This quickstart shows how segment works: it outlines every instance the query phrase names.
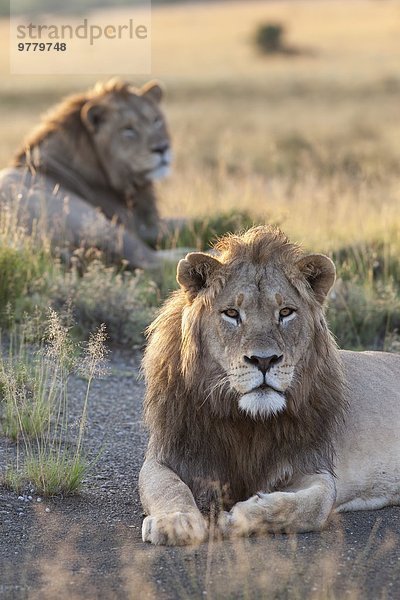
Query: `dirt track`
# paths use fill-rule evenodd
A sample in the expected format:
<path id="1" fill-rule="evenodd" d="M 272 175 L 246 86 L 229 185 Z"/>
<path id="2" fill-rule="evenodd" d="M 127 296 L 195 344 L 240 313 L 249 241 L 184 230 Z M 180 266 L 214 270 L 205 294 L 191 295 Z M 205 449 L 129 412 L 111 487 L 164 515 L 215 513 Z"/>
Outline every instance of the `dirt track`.
<path id="1" fill-rule="evenodd" d="M 298 598 L 400 598 L 400 508 L 348 514 L 334 521 L 324 533 L 293 536 L 270 536 L 264 538 L 205 544 L 197 548 L 155 548 L 142 543 L 140 533 L 142 513 L 137 491 L 137 477 L 146 444 L 146 436 L 141 424 L 141 403 L 144 386 L 136 380 L 139 356 L 113 354 L 110 377 L 93 384 L 87 436 L 89 450 L 93 457 L 103 450 L 93 472 L 87 477 L 81 496 L 38 502 L 35 493 L 29 502 L 19 500 L 16 494 L 0 489 L 0 598 L 14 599 L 105 598 Z M 4 465 L 11 450 L 3 439 L 0 444 L 0 463 Z M 71 388 L 77 399 L 86 382 L 76 379 Z"/>

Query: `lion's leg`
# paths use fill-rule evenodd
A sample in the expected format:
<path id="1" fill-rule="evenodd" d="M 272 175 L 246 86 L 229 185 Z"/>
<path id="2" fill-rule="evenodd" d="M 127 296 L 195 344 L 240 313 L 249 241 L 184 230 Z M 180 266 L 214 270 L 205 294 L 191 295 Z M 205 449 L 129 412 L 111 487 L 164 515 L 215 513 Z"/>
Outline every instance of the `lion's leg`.
<path id="1" fill-rule="evenodd" d="M 335 482 L 332 475 L 324 473 L 314 475 L 298 477 L 284 492 L 260 493 L 251 497 L 246 501 L 237 503 L 226 516 L 222 523 L 225 533 L 244 536 L 260 532 L 302 532 L 323 529 L 333 508 L 336 496 Z"/>
<path id="2" fill-rule="evenodd" d="M 152 458 L 146 458 L 139 476 L 139 492 L 144 509 L 148 516 L 144 520 L 142 530 L 143 541 L 164 545 L 183 545 L 203 542 L 207 536 L 207 525 L 196 504 L 192 493 L 189 488 L 179 477 L 175 472 Z"/>

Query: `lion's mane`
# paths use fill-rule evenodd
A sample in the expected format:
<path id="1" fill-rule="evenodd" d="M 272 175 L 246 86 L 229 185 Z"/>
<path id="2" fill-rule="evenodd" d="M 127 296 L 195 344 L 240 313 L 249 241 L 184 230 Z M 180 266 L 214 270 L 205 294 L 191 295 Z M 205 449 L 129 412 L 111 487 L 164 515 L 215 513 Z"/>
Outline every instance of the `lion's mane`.
<path id="1" fill-rule="evenodd" d="M 205 336 L 211 336 L 204 313 L 226 281 L 245 263 L 263 263 L 274 261 L 289 274 L 301 254 L 300 248 L 289 242 L 282 232 L 274 228 L 257 227 L 240 236 L 225 236 L 216 246 L 223 269 L 210 279 L 208 286 L 194 298 L 182 290 L 175 292 L 162 308 L 157 318 L 148 330 L 149 340 L 143 363 L 147 389 L 144 402 L 144 419 L 150 434 L 149 453 L 175 471 L 192 490 L 199 505 L 205 507 L 218 498 L 228 507 L 259 490 L 272 491 L 290 479 L 293 473 L 334 472 L 333 438 L 340 432 L 347 403 L 341 364 L 336 345 L 329 331 L 321 305 L 316 301 L 306 283 L 300 285 L 301 294 L 306 298 L 314 325 L 314 336 L 302 361 L 297 366 L 295 381 L 287 392 L 287 409 L 280 414 L 262 419 L 254 419 L 239 410 L 237 393 L 228 388 L 224 374 L 208 355 L 204 342 Z"/>

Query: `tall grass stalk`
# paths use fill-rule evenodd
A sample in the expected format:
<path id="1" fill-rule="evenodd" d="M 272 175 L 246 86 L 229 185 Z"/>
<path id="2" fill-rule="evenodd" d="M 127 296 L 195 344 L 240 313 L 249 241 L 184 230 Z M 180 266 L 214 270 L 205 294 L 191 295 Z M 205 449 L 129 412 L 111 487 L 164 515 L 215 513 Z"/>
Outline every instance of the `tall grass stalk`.
<path id="1" fill-rule="evenodd" d="M 16 490 L 28 484 L 42 495 L 69 494 L 77 491 L 89 466 L 84 454 L 84 437 L 87 421 L 90 388 L 94 378 L 103 372 L 102 366 L 106 355 L 105 343 L 106 337 L 104 324 L 91 336 L 82 357 L 82 345 L 71 336 L 72 323 L 64 320 L 51 308 L 48 315 L 48 327 L 40 343 L 32 346 L 27 343 L 23 326 L 15 329 L 10 337 L 8 355 L 0 360 L 0 382 L 2 394 L 3 433 L 16 441 L 16 462 L 9 467 L 5 477 L 6 483 Z M 84 375 L 87 380 L 78 428 L 71 427 L 70 410 L 71 400 L 68 385 L 72 373 Z"/>
<path id="2" fill-rule="evenodd" d="M 107 337 L 105 326 L 103 323 L 94 334 L 90 334 L 88 345 L 87 344 L 85 359 L 83 363 L 82 374 L 87 375 L 87 383 L 85 396 L 80 423 L 78 438 L 76 449 L 76 456 L 80 456 L 87 419 L 87 414 L 90 388 L 93 380 L 97 375 L 103 374 L 103 366 L 106 355 L 106 349 L 105 344 Z"/>

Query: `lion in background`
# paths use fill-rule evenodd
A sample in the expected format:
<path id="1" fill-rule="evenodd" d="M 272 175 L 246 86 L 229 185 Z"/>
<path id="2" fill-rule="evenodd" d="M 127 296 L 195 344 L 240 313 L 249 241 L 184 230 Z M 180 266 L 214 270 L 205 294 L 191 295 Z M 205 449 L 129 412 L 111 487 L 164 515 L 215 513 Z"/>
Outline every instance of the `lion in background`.
<path id="1" fill-rule="evenodd" d="M 217 507 L 217 526 L 223 535 L 246 535 L 263 532 L 301 532 L 322 529 L 334 511 L 373 509 L 400 502 L 400 356 L 386 353 L 338 351 L 325 320 L 325 300 L 335 280 L 335 266 L 328 257 L 317 254 L 305 255 L 277 229 L 256 226 L 242 236 L 225 236 L 216 245 L 216 254 L 192 253 L 178 263 L 177 279 L 181 289 L 172 295 L 149 330 L 149 341 L 143 363 L 147 387 L 144 404 L 144 417 L 150 436 L 146 458 L 139 477 L 139 489 L 146 516 L 142 530 L 143 540 L 155 544 L 188 544 L 206 540 L 209 526 L 201 511 Z"/>
<path id="2" fill-rule="evenodd" d="M 153 182 L 167 174 L 170 167 L 170 139 L 164 116 L 159 106 L 163 92 L 157 83 L 151 81 L 138 90 L 117 78 L 89 90 L 66 98 L 44 117 L 43 122 L 29 134 L 12 162 L 12 166 L 0 173 L 0 203 L 18 211 L 18 224 L 30 230 L 38 230 L 51 240 L 53 246 L 61 248 L 74 248 L 81 245 L 96 246 L 112 259 L 123 258 L 133 267 L 149 267 L 157 265 L 165 254 L 154 251 L 159 233 L 159 218 Z"/>

